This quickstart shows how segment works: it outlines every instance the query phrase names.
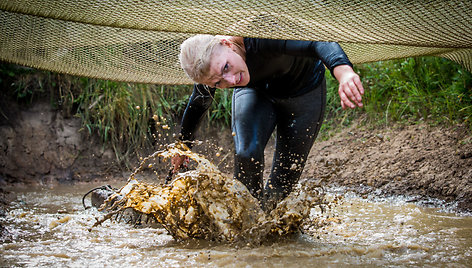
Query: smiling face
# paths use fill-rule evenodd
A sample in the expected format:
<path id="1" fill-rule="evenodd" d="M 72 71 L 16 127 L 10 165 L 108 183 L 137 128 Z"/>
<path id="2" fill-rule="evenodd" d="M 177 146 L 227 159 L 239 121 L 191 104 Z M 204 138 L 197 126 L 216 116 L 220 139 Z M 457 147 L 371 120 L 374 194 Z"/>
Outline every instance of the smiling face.
<path id="1" fill-rule="evenodd" d="M 215 48 L 210 58 L 210 63 L 208 73 L 199 83 L 218 88 L 227 88 L 241 86 L 245 86 L 249 83 L 250 79 L 248 68 L 245 61 L 240 54 L 236 53 L 237 49 L 233 43 L 226 40 L 222 40 L 221 44 Z"/>

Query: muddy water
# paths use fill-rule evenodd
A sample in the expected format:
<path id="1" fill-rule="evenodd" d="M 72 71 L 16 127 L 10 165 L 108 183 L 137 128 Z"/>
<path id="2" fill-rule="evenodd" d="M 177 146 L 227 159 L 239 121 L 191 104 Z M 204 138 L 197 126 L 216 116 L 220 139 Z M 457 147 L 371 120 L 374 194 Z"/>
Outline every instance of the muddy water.
<path id="1" fill-rule="evenodd" d="M 319 228 L 306 226 L 305 233 L 265 242 L 261 245 L 222 244 L 214 242 L 196 241 L 177 242 L 163 229 L 146 227 L 134 228 L 127 224 L 108 221 L 90 231 L 89 229 L 101 213 L 94 209 L 84 211 L 81 202 L 82 194 L 96 185 L 75 186 L 17 191 L 18 197 L 6 218 L 1 219 L 3 224 L 10 233 L 10 238 L 0 244 L 0 266 L 74 266 L 130 266 L 152 267 L 164 265 L 169 266 L 221 266 L 238 267 L 242 266 L 261 267 L 271 266 L 282 267 L 365 265 L 370 266 L 398 265 L 405 266 L 447 266 L 472 267 L 472 216 L 442 212 L 437 208 L 424 208 L 400 199 L 368 200 L 351 194 L 344 194 L 343 202 L 324 213 L 314 208 L 309 219 L 314 221 L 321 215 L 327 225 Z"/>

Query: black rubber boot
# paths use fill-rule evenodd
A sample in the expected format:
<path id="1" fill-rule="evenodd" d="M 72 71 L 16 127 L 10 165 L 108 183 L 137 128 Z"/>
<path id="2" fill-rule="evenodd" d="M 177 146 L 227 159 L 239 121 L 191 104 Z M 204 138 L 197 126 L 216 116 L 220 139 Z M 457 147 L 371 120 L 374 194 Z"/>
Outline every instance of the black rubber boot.
<path id="1" fill-rule="evenodd" d="M 86 206 L 85 203 L 85 199 L 87 195 L 91 194 L 91 201 L 92 207 L 100 208 L 104 203 L 112 194 L 116 193 L 117 190 L 113 188 L 109 185 L 105 185 L 103 186 L 97 187 L 89 191 L 83 196 L 82 201 L 84 208 L 86 209 L 90 208 L 90 206 Z"/>
<path id="2" fill-rule="evenodd" d="M 278 203 L 288 196 L 291 190 L 291 186 L 289 190 L 287 185 L 280 186 L 278 187 L 274 187 L 268 183 L 267 183 L 264 189 L 264 193 L 262 201 L 262 207 L 265 212 L 268 213 L 273 210 L 277 207 Z"/>

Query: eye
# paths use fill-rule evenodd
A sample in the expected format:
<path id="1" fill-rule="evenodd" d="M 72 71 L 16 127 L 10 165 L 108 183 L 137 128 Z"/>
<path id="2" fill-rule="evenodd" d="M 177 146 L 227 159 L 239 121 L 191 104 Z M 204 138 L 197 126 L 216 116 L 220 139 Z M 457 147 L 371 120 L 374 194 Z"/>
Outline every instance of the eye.
<path id="1" fill-rule="evenodd" d="M 229 67 L 228 63 L 226 63 L 223 69 L 223 71 L 227 71 L 229 68 Z"/>

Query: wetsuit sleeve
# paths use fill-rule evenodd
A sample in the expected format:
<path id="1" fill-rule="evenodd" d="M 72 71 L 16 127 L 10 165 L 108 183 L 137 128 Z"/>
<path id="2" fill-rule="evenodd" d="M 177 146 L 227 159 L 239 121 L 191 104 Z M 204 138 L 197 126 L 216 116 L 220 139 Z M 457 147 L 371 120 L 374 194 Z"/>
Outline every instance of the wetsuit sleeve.
<path id="1" fill-rule="evenodd" d="M 214 97 L 215 92 L 216 88 L 211 88 L 207 86 L 199 84 L 195 84 L 193 91 L 183 115 L 181 124 L 181 128 L 180 132 L 179 139 L 183 141 L 193 141 L 195 138 L 195 134 L 200 124 L 205 113 L 210 106 Z"/>
<path id="2" fill-rule="evenodd" d="M 262 51 L 266 50 L 295 56 L 307 56 L 319 58 L 330 71 L 333 75 L 333 69 L 339 65 L 348 65 L 353 66 L 345 53 L 339 44 L 334 42 L 301 41 L 295 40 L 280 40 L 260 39 L 257 49 Z"/>

